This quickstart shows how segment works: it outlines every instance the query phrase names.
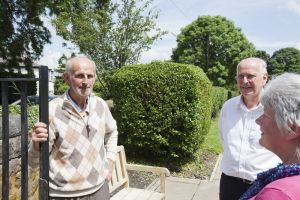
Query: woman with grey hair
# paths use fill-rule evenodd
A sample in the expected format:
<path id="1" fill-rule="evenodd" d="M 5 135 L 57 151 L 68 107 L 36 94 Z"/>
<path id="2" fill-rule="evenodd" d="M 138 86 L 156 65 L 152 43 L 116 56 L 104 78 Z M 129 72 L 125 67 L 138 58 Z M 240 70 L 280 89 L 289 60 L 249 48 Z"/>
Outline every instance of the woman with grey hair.
<path id="1" fill-rule="evenodd" d="M 259 142 L 260 144 L 277 155 L 282 161 L 278 166 L 262 173 L 258 174 L 257 178 L 251 187 L 241 196 L 240 200 L 244 200 L 248 199 L 255 200 L 268 200 L 272 199 L 289 200 L 300 199 L 300 116 L 300 74 L 284 73 L 268 83 L 261 97 L 261 102 L 264 106 L 264 113 L 255 122 L 260 125 L 261 135 Z"/>

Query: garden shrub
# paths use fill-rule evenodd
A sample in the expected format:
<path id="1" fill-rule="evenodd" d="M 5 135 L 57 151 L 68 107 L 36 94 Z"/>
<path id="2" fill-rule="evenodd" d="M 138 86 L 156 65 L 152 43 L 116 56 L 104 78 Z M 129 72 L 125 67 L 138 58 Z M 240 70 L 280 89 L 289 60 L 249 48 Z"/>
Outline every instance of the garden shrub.
<path id="1" fill-rule="evenodd" d="M 237 90 L 228 90 L 228 99 L 235 97 L 241 94 L 240 93 L 238 90 Z"/>
<path id="2" fill-rule="evenodd" d="M 212 102 L 213 100 L 212 107 L 212 117 L 216 117 L 218 114 L 224 103 L 228 98 L 228 90 L 222 87 L 214 86 L 212 88 Z"/>
<path id="3" fill-rule="evenodd" d="M 123 67 L 116 72 L 111 81 L 111 91 L 114 102 L 113 115 L 117 121 L 119 133 L 119 144 L 124 145 L 128 156 L 132 158 L 138 158 L 164 165 L 173 168 L 177 167 L 191 159 L 208 132 L 210 126 L 212 101 L 211 96 L 211 83 L 203 71 L 198 67 L 192 65 L 180 64 L 168 62 L 153 62 L 149 64 L 144 64 L 132 65 Z"/>
<path id="4" fill-rule="evenodd" d="M 38 105 L 28 105 L 27 109 L 28 121 L 28 126 L 29 128 L 33 126 L 37 121 L 38 123 L 39 117 L 39 109 Z M 21 109 L 20 105 L 9 105 L 9 113 L 13 115 L 14 114 L 21 114 Z M 2 116 L 2 106 L 0 106 L 0 116 Z"/>
<path id="5" fill-rule="evenodd" d="M 93 91 L 96 95 L 101 97 L 102 98 L 106 100 L 109 99 L 111 99 L 111 91 L 109 90 L 110 86 L 110 83 L 114 73 L 115 73 L 116 70 L 112 69 L 114 70 L 107 70 L 100 73 L 98 73 L 98 77 L 96 77 L 93 89 Z"/>

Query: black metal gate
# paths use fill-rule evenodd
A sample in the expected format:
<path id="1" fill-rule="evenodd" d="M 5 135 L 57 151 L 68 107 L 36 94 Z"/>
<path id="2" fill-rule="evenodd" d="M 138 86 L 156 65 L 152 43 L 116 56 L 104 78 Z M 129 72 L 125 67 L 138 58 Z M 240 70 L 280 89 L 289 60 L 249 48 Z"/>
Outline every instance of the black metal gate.
<path id="1" fill-rule="evenodd" d="M 33 81 L 39 81 L 39 121 L 49 124 L 48 109 L 48 67 L 42 65 L 39 70 L 39 79 L 31 78 L 0 78 L 2 90 L 2 158 L 2 200 L 9 200 L 9 119 L 8 98 L 9 90 L 8 86 L 8 82 L 12 81 L 17 82 L 21 82 L 21 151 L 21 200 L 28 200 L 28 126 L 27 103 L 27 86 L 28 82 Z M 39 194 L 39 200 L 48 200 L 49 192 L 49 146 L 48 142 L 41 143 L 40 162 Z"/>

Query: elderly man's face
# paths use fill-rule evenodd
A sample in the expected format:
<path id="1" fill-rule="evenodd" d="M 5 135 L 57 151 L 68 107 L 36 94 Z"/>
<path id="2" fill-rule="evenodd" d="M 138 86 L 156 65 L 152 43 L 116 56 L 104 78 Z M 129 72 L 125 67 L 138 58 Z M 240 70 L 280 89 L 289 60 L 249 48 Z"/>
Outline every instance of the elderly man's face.
<path id="1" fill-rule="evenodd" d="M 86 60 L 80 60 L 75 63 L 74 63 L 70 73 L 66 73 L 65 76 L 65 80 L 70 87 L 70 94 L 72 97 L 79 98 L 87 98 L 90 94 L 92 91 L 93 86 L 95 78 L 95 70 L 92 64 Z"/>
<path id="2" fill-rule="evenodd" d="M 258 64 L 254 62 L 244 62 L 246 63 L 242 63 L 238 69 L 237 74 L 236 81 L 237 79 L 237 85 L 241 94 L 245 97 L 254 96 L 256 97 L 259 96 L 262 89 L 267 80 L 267 74 L 263 74 L 260 72 L 260 68 Z"/>

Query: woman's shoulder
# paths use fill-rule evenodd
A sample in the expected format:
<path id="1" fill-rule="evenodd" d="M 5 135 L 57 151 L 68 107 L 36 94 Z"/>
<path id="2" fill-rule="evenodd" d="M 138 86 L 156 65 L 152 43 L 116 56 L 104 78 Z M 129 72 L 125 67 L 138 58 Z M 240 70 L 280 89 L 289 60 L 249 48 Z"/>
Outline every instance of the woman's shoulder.
<path id="1" fill-rule="evenodd" d="M 295 175 L 297 176 L 284 177 L 286 178 L 279 179 L 270 183 L 264 187 L 262 191 L 259 193 L 255 199 L 259 200 L 270 199 L 280 199 L 284 200 L 286 199 L 290 200 L 297 199 L 300 197 L 300 183 L 299 185 L 300 179 L 300 175 Z"/>

